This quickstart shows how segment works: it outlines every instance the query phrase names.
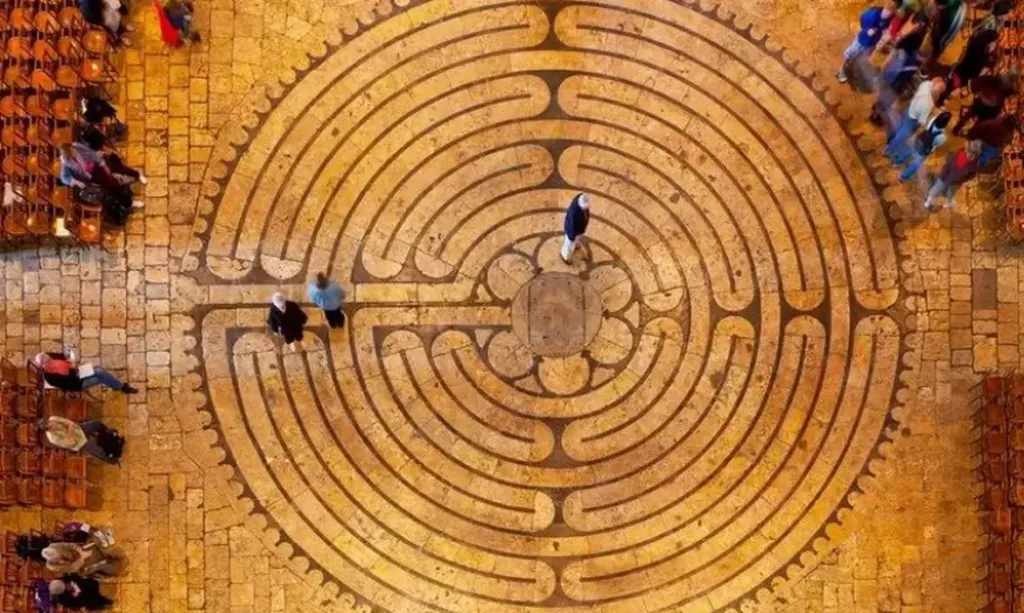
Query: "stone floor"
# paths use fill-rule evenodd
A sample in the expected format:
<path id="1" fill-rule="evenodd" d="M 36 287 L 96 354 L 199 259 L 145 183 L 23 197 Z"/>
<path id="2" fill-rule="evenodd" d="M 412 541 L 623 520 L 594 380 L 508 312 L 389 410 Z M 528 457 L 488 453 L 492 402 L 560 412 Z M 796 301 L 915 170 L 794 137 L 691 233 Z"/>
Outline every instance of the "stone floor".
<path id="1" fill-rule="evenodd" d="M 382 611 L 527 612 L 729 611 L 963 613 L 980 604 L 970 388 L 982 373 L 1019 368 L 1021 253 L 1001 236 L 998 209 L 972 184 L 952 211 L 923 215 L 919 185 L 901 186 L 877 152 L 883 136 L 865 120 L 868 100 L 831 79 L 862 1 L 723 0 L 721 4 L 658 0 L 518 1 L 502 0 L 195 0 L 203 44 L 167 52 L 149 5 L 137 2 L 135 45 L 125 53 L 120 103 L 129 125 L 128 159 L 148 173 L 144 210 L 100 250 L 5 254 L 0 265 L 0 349 L 14 361 L 68 344 L 145 390 L 129 400 L 111 392 L 96 413 L 128 434 L 127 460 L 121 469 L 97 468 L 87 519 L 111 524 L 130 551 L 132 567 L 112 589 L 122 612 Z M 346 328 L 330 332 L 315 311 L 302 349 L 290 353 L 265 331 L 266 301 L 278 287 L 297 298 L 317 270 L 342 281 L 350 295 Z M 593 221 L 570 267 L 558 259 L 562 210 L 581 189 L 593 195 Z M 24 529 L 51 525 L 62 513 L 17 510 L 0 513 L 0 524 Z"/>

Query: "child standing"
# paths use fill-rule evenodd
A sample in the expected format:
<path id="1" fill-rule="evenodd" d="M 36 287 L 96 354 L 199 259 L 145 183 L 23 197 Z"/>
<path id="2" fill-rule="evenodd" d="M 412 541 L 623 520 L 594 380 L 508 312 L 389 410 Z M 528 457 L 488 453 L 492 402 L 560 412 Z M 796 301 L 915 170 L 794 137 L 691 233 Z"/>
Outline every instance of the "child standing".
<path id="1" fill-rule="evenodd" d="M 843 62 L 835 77 L 842 84 L 848 81 L 847 67 L 855 60 L 872 52 L 889 26 L 896 11 L 896 4 L 893 0 L 889 0 L 883 7 L 871 7 L 862 12 L 860 16 L 860 30 L 843 55 Z"/>

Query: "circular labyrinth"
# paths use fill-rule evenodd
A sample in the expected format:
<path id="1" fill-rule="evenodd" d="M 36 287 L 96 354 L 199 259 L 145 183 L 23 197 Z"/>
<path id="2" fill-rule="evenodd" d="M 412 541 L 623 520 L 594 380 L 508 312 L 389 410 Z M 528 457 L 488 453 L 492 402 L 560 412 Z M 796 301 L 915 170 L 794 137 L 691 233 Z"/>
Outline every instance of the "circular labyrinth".
<path id="1" fill-rule="evenodd" d="M 429 0 L 396 7 L 392 14 L 328 54 L 270 102 L 219 186 L 204 261 L 214 275 L 242 284 L 246 308 L 228 302 L 203 314 L 202 344 L 215 426 L 259 517 L 305 561 L 370 605 L 391 612 L 702 612 L 732 609 L 809 560 L 860 480 L 889 427 L 904 340 L 893 314 L 900 294 L 894 239 L 875 186 L 832 109 L 783 60 L 715 14 L 671 0 L 536 2 Z M 275 286 L 300 284 L 321 269 L 350 288 L 349 321 L 341 332 L 315 326 L 303 352 L 281 353 L 263 328 L 264 302 Z M 564 209 L 580 190 L 592 195 L 592 220 L 571 268 L 558 258 Z"/>

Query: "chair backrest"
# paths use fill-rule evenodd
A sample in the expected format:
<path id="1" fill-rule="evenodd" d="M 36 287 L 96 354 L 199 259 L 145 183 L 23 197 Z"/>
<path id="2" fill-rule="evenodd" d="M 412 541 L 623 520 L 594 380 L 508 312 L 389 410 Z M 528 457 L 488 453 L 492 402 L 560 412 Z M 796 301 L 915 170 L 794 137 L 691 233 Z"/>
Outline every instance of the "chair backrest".
<path id="1" fill-rule="evenodd" d="M 44 384 L 44 379 L 42 369 L 32 360 L 27 360 L 27 373 L 29 386 L 36 389 L 42 389 Z"/>

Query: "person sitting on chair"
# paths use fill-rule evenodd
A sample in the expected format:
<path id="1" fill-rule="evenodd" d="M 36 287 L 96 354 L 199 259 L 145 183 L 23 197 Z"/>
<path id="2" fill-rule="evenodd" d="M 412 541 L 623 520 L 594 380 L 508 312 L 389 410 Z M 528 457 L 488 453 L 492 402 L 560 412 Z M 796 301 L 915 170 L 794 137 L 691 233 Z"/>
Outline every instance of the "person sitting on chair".
<path id="1" fill-rule="evenodd" d="M 117 464 L 120 457 L 112 457 L 99 442 L 90 439 L 90 434 L 96 434 L 97 438 L 111 431 L 106 425 L 96 419 L 78 424 L 66 418 L 55 416 L 40 420 L 40 426 L 43 430 L 47 441 L 53 446 L 70 451 L 85 452 L 109 464 Z"/>
<path id="2" fill-rule="evenodd" d="M 126 394 L 135 394 L 139 390 L 118 379 L 103 368 L 85 364 L 80 367 L 77 363 L 77 357 L 72 350 L 69 355 L 62 353 L 37 353 L 34 362 L 41 370 L 45 383 L 55 388 L 67 391 L 78 391 L 91 388 L 97 385 L 103 385 Z"/>

